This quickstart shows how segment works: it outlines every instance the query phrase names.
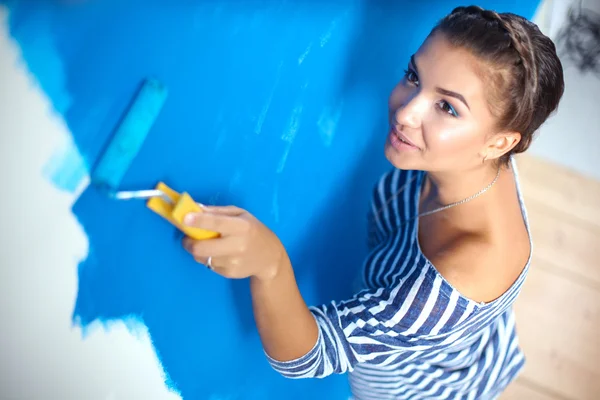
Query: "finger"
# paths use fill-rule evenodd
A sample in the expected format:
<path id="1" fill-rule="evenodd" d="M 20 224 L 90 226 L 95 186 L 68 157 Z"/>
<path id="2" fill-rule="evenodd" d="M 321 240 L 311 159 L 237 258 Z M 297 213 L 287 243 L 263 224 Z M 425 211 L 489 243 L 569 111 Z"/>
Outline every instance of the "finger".
<path id="1" fill-rule="evenodd" d="M 210 267 L 208 264 L 208 258 L 196 258 L 196 261 L 210 269 L 214 272 L 226 278 L 233 279 L 238 279 L 247 278 L 248 274 L 245 273 L 241 270 L 235 266 L 233 259 L 226 257 L 213 257 L 211 260 Z"/>
<path id="2" fill-rule="evenodd" d="M 214 261 L 211 260 L 211 266 L 209 267 L 208 262 L 208 258 L 206 257 L 194 257 L 194 259 L 196 262 L 212 269 L 214 266 Z"/>
<path id="3" fill-rule="evenodd" d="M 239 233 L 246 232 L 249 226 L 249 221 L 239 217 L 233 216 L 216 214 L 209 212 L 201 212 L 199 213 L 190 213 L 185 216 L 184 224 L 189 226 L 203 229 L 219 233 L 225 235 L 233 235 Z"/>
<path id="4" fill-rule="evenodd" d="M 246 210 L 240 208 L 235 206 L 205 206 L 207 205 L 203 206 L 203 210 L 216 214 L 222 215 L 233 216 L 238 216 L 243 214 L 246 213 Z"/>
<path id="5" fill-rule="evenodd" d="M 208 260 L 210 259 L 207 257 L 194 257 L 195 261 L 218 273 L 224 269 L 218 265 L 225 265 L 223 264 L 222 264 L 224 259 L 222 258 L 214 258 L 216 257 L 211 258 L 210 266 Z"/>
<path id="6" fill-rule="evenodd" d="M 205 266 L 215 272 L 221 275 L 226 276 L 230 273 L 230 267 L 228 267 L 228 257 L 211 257 L 209 266 L 209 257 L 194 257 L 195 261 Z"/>
<path id="7" fill-rule="evenodd" d="M 241 248 L 239 237 L 231 236 L 226 236 L 226 237 L 204 240 L 195 240 L 189 237 L 184 238 L 183 245 L 186 250 L 196 258 L 221 257 L 230 256 L 236 254 L 238 254 Z"/>

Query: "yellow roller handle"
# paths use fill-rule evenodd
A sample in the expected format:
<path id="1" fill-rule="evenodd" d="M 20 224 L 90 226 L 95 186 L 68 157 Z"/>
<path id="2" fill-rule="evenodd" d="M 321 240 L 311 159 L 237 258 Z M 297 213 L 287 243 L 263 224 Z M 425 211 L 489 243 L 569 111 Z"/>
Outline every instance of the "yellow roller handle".
<path id="1" fill-rule="evenodd" d="M 161 191 L 167 195 L 172 201 L 172 203 L 160 197 L 156 197 L 150 198 L 147 202 L 147 207 L 165 219 L 191 238 L 198 240 L 212 239 L 220 236 L 219 233 L 199 228 L 190 227 L 183 224 L 183 220 L 186 214 L 193 212 L 202 212 L 202 208 L 196 203 L 188 193 L 179 193 L 170 188 L 161 181 L 155 188 Z"/>

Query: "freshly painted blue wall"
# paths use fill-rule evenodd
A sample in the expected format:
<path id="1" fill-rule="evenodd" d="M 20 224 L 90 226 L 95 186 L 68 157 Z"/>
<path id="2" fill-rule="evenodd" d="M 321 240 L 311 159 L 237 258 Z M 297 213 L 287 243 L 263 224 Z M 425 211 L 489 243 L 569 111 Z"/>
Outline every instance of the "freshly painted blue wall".
<path id="1" fill-rule="evenodd" d="M 389 167 L 383 155 L 386 126 L 386 104 L 389 91 L 401 77 L 410 54 L 416 50 L 435 22 L 459 3 L 455 1 L 223 1 L 104 1 L 67 5 L 62 2 L 3 1 L 10 7 L 10 30 L 21 46 L 26 63 L 68 124 L 78 148 L 89 166 L 93 164 L 143 78 L 156 77 L 170 88 L 167 102 L 141 151 L 124 179 L 123 189 L 150 188 L 160 179 L 179 191 L 188 191 L 199 201 L 214 204 L 236 204 L 251 211 L 278 234 L 291 254 L 301 290 L 310 305 L 348 297 L 357 289 L 358 272 L 366 252 L 365 218 L 369 196 L 377 177 Z M 282 378 L 267 365 L 254 325 L 247 281 L 227 281 L 194 262 L 183 250 L 173 228 L 138 202 L 110 202 L 90 187 L 72 208 L 90 239 L 89 257 L 79 267 L 79 290 L 73 317 L 84 328 L 94 321 L 109 322 L 133 316 L 145 322 L 170 383 L 186 399 L 348 399 L 346 377 L 295 381 Z M 482 6 L 532 17 L 538 1 L 480 1 Z"/>

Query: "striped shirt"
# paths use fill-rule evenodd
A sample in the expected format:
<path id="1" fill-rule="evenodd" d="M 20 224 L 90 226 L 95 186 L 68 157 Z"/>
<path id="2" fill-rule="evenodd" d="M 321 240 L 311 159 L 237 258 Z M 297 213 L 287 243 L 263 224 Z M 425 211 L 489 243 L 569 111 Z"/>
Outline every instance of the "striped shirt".
<path id="1" fill-rule="evenodd" d="M 514 284 L 500 298 L 488 303 L 478 303 L 463 296 L 441 275 L 421 251 L 418 241 L 418 219 L 410 219 L 417 213 L 424 172 L 394 169 L 382 176 L 374 190 L 369 221 L 369 254 L 364 265 L 364 289 L 349 300 L 309 308 L 319 325 L 318 342 L 307 354 L 295 360 L 282 362 L 266 357 L 275 370 L 289 378 L 322 378 L 332 374 L 348 373 L 353 395 L 356 400 L 414 399 L 495 399 L 516 376 L 524 364 L 524 357 L 518 345 L 512 305 L 520 290 L 529 269 L 529 261 Z M 529 226 L 520 188 L 515 163 L 511 160 L 523 217 L 529 234 Z"/>

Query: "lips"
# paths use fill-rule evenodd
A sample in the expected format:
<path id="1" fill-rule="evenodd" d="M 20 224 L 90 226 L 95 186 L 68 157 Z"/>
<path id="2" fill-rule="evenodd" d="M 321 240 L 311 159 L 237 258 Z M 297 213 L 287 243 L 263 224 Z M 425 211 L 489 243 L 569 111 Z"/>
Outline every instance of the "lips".
<path id="1" fill-rule="evenodd" d="M 399 131 L 397 129 L 393 128 L 393 131 L 398 139 L 403 143 L 407 145 L 411 146 L 418 149 L 418 146 L 417 146 L 412 142 L 404 135 Z"/>

